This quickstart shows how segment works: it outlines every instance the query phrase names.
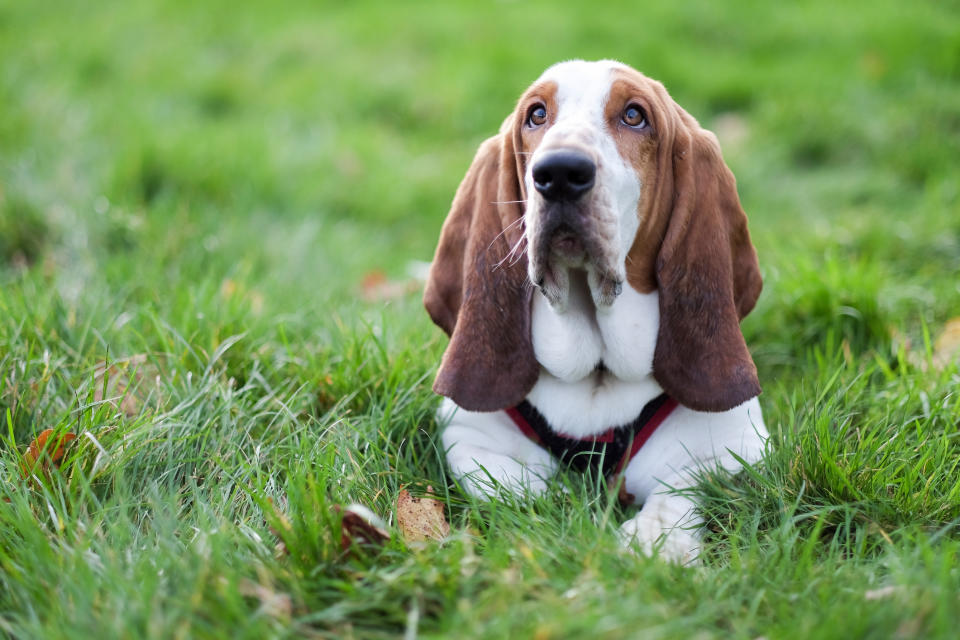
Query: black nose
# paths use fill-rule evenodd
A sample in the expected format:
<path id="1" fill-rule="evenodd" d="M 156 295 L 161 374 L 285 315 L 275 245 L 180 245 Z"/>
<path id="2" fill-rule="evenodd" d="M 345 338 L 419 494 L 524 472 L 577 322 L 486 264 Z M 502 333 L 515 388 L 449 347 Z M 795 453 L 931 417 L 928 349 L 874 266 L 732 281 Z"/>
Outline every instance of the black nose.
<path id="1" fill-rule="evenodd" d="M 546 199 L 554 201 L 573 201 L 578 199 L 591 189 L 594 184 L 596 172 L 596 165 L 590 158 L 583 154 L 569 151 L 558 151 L 549 154 L 539 160 L 533 168 L 532 173 L 536 190 Z"/>

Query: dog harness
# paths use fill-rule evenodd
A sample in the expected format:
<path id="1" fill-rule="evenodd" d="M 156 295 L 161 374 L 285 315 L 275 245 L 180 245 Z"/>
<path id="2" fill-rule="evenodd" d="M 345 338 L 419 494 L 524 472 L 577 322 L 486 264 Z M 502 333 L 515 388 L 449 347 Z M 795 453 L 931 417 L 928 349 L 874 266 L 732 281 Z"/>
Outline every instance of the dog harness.
<path id="1" fill-rule="evenodd" d="M 541 413 L 526 400 L 515 407 L 505 410 L 512 420 L 526 437 L 546 449 L 563 463 L 581 472 L 591 469 L 600 470 L 605 477 L 615 476 L 621 473 L 654 432 L 679 404 L 665 393 L 656 397 L 645 405 L 639 416 L 632 422 L 609 430 L 599 435 L 581 439 L 558 433 L 550 427 Z"/>

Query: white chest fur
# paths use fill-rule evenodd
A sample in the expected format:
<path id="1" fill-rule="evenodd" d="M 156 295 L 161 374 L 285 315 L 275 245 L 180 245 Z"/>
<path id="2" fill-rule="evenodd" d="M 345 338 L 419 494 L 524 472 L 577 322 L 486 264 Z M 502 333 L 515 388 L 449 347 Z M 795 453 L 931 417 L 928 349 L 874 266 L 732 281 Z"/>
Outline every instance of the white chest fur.
<path id="1" fill-rule="evenodd" d="M 658 293 L 641 294 L 627 285 L 611 306 L 599 309 L 594 307 L 585 278 L 571 274 L 570 301 L 562 312 L 554 310 L 543 295 L 535 292 L 532 310 L 532 338 L 535 355 L 542 368 L 540 377 L 527 399 L 540 411 L 555 430 L 576 437 L 595 435 L 636 418 L 646 403 L 663 391 L 652 377 L 653 358 L 659 325 Z"/>

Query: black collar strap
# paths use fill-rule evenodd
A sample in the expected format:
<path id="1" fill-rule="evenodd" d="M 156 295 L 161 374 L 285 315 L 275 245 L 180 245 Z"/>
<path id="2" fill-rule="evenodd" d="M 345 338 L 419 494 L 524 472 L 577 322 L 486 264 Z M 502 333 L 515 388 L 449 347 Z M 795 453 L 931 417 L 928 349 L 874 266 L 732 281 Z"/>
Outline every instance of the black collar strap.
<path id="1" fill-rule="evenodd" d="M 539 411 L 525 400 L 515 407 L 505 410 L 524 435 L 546 449 L 563 463 L 581 472 L 591 469 L 600 470 L 605 477 L 620 473 L 659 426 L 678 405 L 676 401 L 665 393 L 658 396 L 646 404 L 638 417 L 630 423 L 612 428 L 599 435 L 584 439 L 575 438 L 554 431 Z"/>

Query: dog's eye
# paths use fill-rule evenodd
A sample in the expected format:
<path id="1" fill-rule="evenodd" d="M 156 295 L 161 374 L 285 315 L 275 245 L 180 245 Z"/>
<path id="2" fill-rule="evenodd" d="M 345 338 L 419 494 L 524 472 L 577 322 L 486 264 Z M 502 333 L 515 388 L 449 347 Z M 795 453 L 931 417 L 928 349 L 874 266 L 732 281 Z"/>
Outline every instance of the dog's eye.
<path id="1" fill-rule="evenodd" d="M 547 113 L 545 107 L 539 104 L 531 108 L 527 120 L 527 125 L 531 127 L 537 127 L 544 124 L 547 119 Z"/>
<path id="2" fill-rule="evenodd" d="M 644 129 L 647 125 L 646 114 L 642 107 L 634 103 L 630 103 L 623 111 L 622 118 L 623 123 L 635 129 Z"/>

